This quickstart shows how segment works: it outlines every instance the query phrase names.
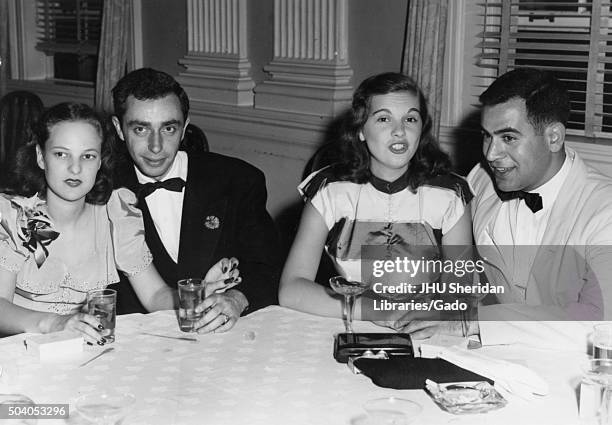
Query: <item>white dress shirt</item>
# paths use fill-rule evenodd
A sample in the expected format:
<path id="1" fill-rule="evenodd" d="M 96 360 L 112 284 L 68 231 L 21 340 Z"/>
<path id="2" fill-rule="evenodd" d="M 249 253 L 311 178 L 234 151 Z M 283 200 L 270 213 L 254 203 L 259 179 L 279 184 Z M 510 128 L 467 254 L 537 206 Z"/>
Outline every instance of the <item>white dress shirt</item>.
<path id="1" fill-rule="evenodd" d="M 185 188 L 180 192 L 176 192 L 163 189 L 158 189 L 146 197 L 145 199 L 156 229 L 166 250 L 174 262 L 178 262 L 179 245 L 181 228 L 182 210 Z M 178 177 L 186 181 L 188 164 L 188 157 L 185 151 L 179 151 L 176 156 L 172 165 L 163 180 Z M 136 167 L 136 173 L 138 181 L 142 184 L 156 181 L 156 180 L 144 175 Z"/>

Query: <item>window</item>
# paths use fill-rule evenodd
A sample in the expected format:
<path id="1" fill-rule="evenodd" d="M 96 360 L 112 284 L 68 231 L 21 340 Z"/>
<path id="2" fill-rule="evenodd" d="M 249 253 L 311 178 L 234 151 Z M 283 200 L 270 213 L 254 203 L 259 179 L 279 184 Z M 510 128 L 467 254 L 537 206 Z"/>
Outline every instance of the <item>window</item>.
<path id="1" fill-rule="evenodd" d="M 38 41 L 35 48 L 53 58 L 53 78 L 57 79 L 90 82 L 95 82 L 102 15 L 103 0 L 38 0 L 36 6 L 36 23 L 38 31 Z"/>
<path id="2" fill-rule="evenodd" d="M 612 36 L 610 3 L 602 0 L 545 1 L 509 0 L 485 0 L 480 5 L 483 18 L 483 30 L 480 34 L 478 65 L 484 72 L 481 89 L 491 83 L 495 77 L 515 68 L 529 66 L 549 70 L 566 83 L 570 94 L 571 112 L 568 128 L 568 133 L 592 137 L 612 138 Z"/>

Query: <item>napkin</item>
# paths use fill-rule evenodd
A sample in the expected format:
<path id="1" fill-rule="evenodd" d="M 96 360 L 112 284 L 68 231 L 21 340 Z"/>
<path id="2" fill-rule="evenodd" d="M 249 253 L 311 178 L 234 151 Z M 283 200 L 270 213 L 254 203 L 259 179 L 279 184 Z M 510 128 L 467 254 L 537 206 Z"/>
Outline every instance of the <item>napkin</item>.
<path id="1" fill-rule="evenodd" d="M 382 359 L 362 358 L 356 359 L 353 363 L 362 373 L 370 378 L 376 385 L 387 388 L 402 389 L 424 389 L 426 379 L 430 379 L 440 383 L 480 381 L 487 381 L 492 384 L 491 380 L 441 359 L 435 359 L 417 358 L 409 356 L 393 356 L 388 359 Z"/>
<path id="2" fill-rule="evenodd" d="M 493 358 L 477 352 L 476 350 L 469 350 L 457 347 L 443 347 L 426 344 L 421 344 L 421 355 L 428 358 L 437 357 L 448 361 L 460 367 L 486 377 L 492 380 L 502 388 L 509 392 L 529 399 L 533 394 L 540 395 L 547 395 L 549 391 L 549 385 L 537 374 L 527 367 L 503 360 Z"/>
<path id="3" fill-rule="evenodd" d="M 72 331 L 65 330 L 61 331 L 39 335 L 27 336 L 24 343 L 28 352 L 38 357 L 41 362 L 49 361 L 64 360 L 71 356 L 81 355 L 83 348 L 83 338 L 79 333 Z"/>

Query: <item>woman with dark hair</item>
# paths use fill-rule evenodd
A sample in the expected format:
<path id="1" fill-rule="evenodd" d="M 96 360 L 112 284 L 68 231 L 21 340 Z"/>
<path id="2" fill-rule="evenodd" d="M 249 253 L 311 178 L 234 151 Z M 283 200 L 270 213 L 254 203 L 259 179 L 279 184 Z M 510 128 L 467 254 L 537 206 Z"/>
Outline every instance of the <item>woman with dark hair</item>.
<path id="1" fill-rule="evenodd" d="M 33 140 L 19 152 L 16 170 L 18 178 L 17 196 L 0 195 L 0 335 L 24 332 L 50 332 L 65 329 L 80 331 L 88 343 L 103 345 L 106 341 L 100 336 L 101 324 L 95 317 L 81 312 L 88 291 L 103 288 L 119 280 L 117 268 L 127 275 L 141 302 L 149 311 L 175 308 L 176 294 L 162 280 L 152 263 L 152 257 L 144 238 L 144 227 L 140 210 L 135 207 L 137 197 L 127 189 L 112 190 L 111 171 L 111 151 L 104 123 L 89 106 L 75 103 L 63 103 L 50 108 L 34 126 Z M 236 270 L 230 270 L 236 259 L 224 259 L 211 268 L 204 280 L 215 283 L 209 288 L 222 290 L 239 281 Z"/>
<path id="2" fill-rule="evenodd" d="M 449 159 L 439 148 L 431 132 L 432 123 L 422 91 L 410 77 L 397 73 L 383 73 L 364 80 L 354 94 L 351 108 L 339 141 L 341 153 L 339 162 L 310 175 L 298 188 L 306 201 L 299 229 L 282 274 L 279 295 L 281 305 L 321 315 L 340 316 L 342 299 L 314 281 L 323 247 L 331 258 L 338 272 L 349 280 L 368 281 L 368 277 L 362 275 L 362 246 L 381 247 L 373 256 L 384 253 L 384 259 L 415 255 L 414 247 L 424 247 L 428 254 L 444 256 L 444 245 L 471 245 L 471 223 L 468 204 L 473 195 L 464 179 L 451 173 Z M 355 317 L 366 317 L 356 305 Z M 380 258 L 368 258 L 363 261 L 372 261 Z"/>

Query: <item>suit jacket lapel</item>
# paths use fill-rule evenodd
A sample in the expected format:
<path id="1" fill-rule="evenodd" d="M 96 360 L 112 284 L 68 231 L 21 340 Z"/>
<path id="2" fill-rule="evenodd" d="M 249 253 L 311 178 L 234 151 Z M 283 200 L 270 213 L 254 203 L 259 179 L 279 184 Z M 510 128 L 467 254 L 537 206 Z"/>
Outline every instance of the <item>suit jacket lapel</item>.
<path id="1" fill-rule="evenodd" d="M 586 167 L 583 161 L 576 154 L 572 149 L 567 148 L 567 154 L 573 156 L 573 163 L 554 204 L 551 213 L 542 241 L 542 245 L 566 245 L 570 233 L 578 218 L 577 215 L 580 214 L 580 208 L 584 203 L 580 198 L 585 195 L 584 190 L 586 183 Z"/>
<path id="2" fill-rule="evenodd" d="M 181 225 L 178 262 L 180 276 L 195 276 L 202 268 L 202 264 L 210 264 L 219 240 L 223 224 L 227 202 L 225 198 L 219 199 L 214 181 L 219 178 L 207 167 L 205 156 L 189 154 L 188 165 L 188 172 L 183 203 Z"/>
<path id="3" fill-rule="evenodd" d="M 498 279 L 503 279 L 504 283 L 496 281 L 495 284 L 504 284 L 509 285 L 508 273 L 506 261 L 507 252 L 502 252 L 512 247 L 504 246 L 500 246 L 495 243 L 492 236 L 492 227 L 502 205 L 502 202 L 495 190 L 494 184 L 492 178 L 487 174 L 487 182 L 484 192 L 481 197 L 474 199 L 479 203 L 473 207 L 473 217 L 474 237 L 478 252 L 481 258 L 491 267 L 496 269 L 495 273 Z M 492 279 L 493 275 L 488 277 Z"/>

